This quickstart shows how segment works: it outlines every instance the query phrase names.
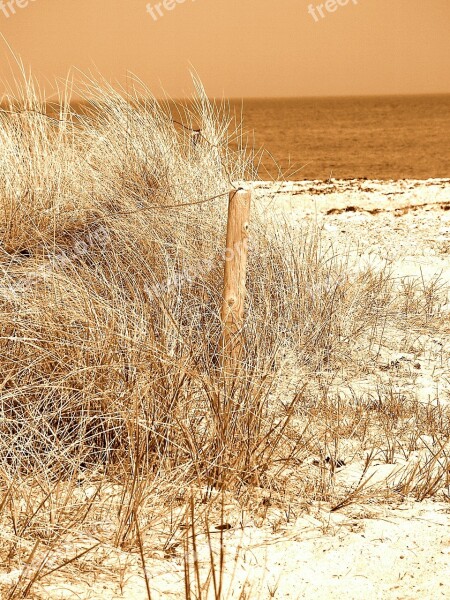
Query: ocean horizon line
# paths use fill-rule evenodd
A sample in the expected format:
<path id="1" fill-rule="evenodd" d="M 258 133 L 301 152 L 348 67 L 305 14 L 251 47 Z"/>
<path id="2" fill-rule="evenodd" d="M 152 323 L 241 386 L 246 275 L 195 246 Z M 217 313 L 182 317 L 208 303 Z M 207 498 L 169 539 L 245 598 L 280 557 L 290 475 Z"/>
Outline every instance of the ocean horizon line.
<path id="1" fill-rule="evenodd" d="M 414 98 L 437 97 L 443 97 L 450 96 L 450 91 L 446 92 L 408 93 L 360 94 L 326 94 L 322 95 L 316 94 L 276 96 L 207 96 L 210 101 L 227 101 L 236 102 L 249 101 L 253 102 L 270 101 L 290 101 L 324 99 L 324 100 L 337 99 L 351 99 L 392 98 Z M 153 95 L 142 95 L 138 98 L 145 99 L 151 97 L 158 101 L 181 102 L 187 102 L 192 101 L 194 97 L 194 93 L 189 96 L 183 96 L 177 97 Z M 74 93 L 71 102 L 81 104 L 90 100 L 92 98 L 87 98 Z M 47 102 L 58 102 L 58 98 L 51 99 L 54 93 L 50 93 L 44 101 Z M 5 91 L 0 101 L 0 105 L 3 105 L 8 95 Z M 122 91 L 119 88 L 118 92 Z"/>

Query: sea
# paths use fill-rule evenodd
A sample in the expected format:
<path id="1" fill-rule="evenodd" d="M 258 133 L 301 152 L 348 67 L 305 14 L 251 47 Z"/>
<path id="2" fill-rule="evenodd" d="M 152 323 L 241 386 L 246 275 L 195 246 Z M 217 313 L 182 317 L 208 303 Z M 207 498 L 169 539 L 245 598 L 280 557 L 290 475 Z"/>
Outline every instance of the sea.
<path id="1" fill-rule="evenodd" d="M 245 134 L 252 146 L 261 150 L 259 175 L 261 179 L 311 180 L 362 178 L 385 180 L 443 178 L 450 178 L 450 94 L 441 95 L 296 98 L 282 99 L 248 99 L 231 101 L 232 109 L 240 118 L 242 113 Z"/>
<path id="2" fill-rule="evenodd" d="M 450 94 L 431 95 L 284 98 L 229 100 L 231 111 L 243 125 L 244 137 L 257 154 L 259 180 L 294 180 L 365 179 L 395 180 L 403 179 L 450 178 Z M 82 103 L 74 103 L 75 110 L 81 110 Z"/>

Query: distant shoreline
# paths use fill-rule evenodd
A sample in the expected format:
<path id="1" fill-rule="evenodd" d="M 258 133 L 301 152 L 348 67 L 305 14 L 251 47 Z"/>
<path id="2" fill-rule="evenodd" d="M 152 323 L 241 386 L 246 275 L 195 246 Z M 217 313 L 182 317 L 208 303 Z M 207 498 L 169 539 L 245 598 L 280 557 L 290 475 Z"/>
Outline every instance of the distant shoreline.
<path id="1" fill-rule="evenodd" d="M 407 179 L 386 181 L 373 179 L 349 179 L 325 181 L 314 180 L 306 181 L 252 181 L 256 203 L 262 211 L 268 210 L 272 212 L 289 213 L 293 210 L 304 214 L 321 213 L 327 215 L 338 215 L 344 213 L 362 213 L 375 216 L 382 213 L 391 213 L 395 216 L 419 209 L 433 209 L 450 211 L 450 178 L 432 178 L 425 180 Z"/>

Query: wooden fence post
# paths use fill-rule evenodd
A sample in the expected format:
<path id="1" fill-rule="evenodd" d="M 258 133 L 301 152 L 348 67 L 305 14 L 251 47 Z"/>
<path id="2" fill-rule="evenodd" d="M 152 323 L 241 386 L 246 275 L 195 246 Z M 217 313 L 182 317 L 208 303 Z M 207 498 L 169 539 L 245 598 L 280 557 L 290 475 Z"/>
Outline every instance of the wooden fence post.
<path id="1" fill-rule="evenodd" d="M 246 273 L 248 246 L 249 219 L 252 191 L 251 188 L 231 192 L 229 197 L 224 276 L 223 300 L 221 313 L 222 333 L 220 348 L 221 354 L 221 364 L 223 371 L 226 375 L 234 375 L 239 360 L 242 356 L 243 343 L 242 334 L 242 329 L 244 321 L 244 309 L 246 289 Z"/>

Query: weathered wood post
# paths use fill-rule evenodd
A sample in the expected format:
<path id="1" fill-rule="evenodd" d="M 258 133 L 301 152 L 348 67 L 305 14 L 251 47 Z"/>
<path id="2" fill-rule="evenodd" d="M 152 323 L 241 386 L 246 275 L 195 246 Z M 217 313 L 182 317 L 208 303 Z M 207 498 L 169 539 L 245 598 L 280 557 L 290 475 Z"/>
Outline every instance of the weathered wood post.
<path id="1" fill-rule="evenodd" d="M 221 312 L 222 332 L 220 347 L 222 370 L 226 377 L 234 375 L 240 358 L 242 357 L 243 343 L 242 329 L 244 321 L 244 310 L 246 290 L 246 273 L 248 246 L 250 206 L 251 204 L 252 188 L 235 190 L 229 194 L 229 199 L 225 259 L 223 300 Z"/>

